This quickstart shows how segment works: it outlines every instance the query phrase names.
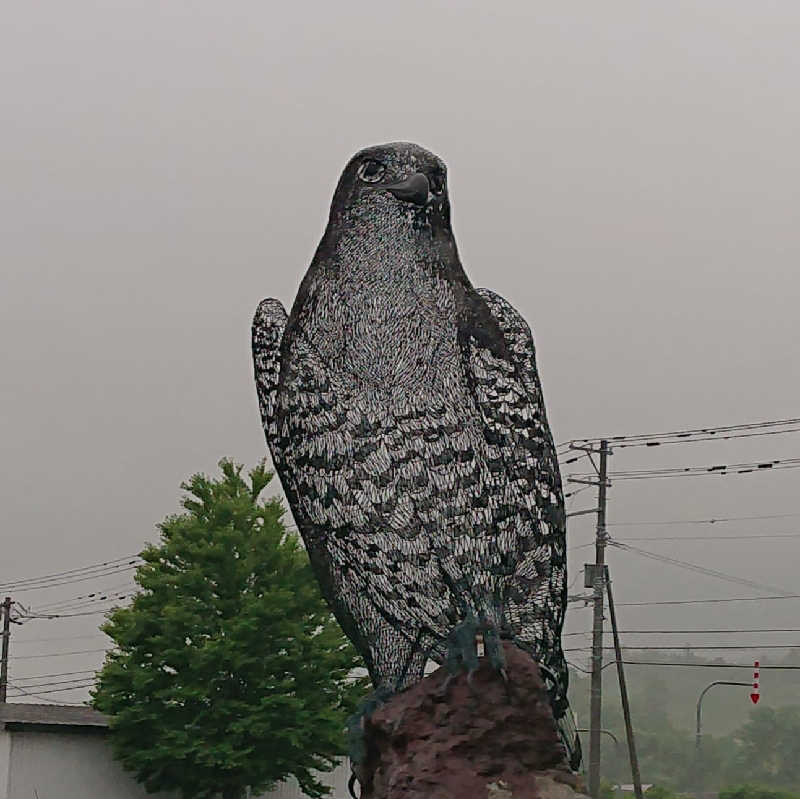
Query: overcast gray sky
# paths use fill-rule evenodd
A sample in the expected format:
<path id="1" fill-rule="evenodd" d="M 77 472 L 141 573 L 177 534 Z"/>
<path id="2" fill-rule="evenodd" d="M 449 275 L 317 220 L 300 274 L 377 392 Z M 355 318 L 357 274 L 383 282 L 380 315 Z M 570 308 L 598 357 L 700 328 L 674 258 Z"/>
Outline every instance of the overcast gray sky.
<path id="1" fill-rule="evenodd" d="M 251 465 L 265 453 L 251 376 L 248 325 L 258 299 L 271 294 L 289 306 L 322 232 L 338 173 L 354 150 L 399 138 L 426 145 L 448 162 L 455 233 L 471 281 L 504 294 L 532 324 L 554 438 L 654 431 L 798 416 L 798 262 L 800 10 L 795 0 L 673 0 L 669 2 L 353 2 L 72 1 L 12 3 L 0 29 L 0 231 L 3 255 L 0 282 L 0 430 L 5 466 L 0 487 L 0 581 L 58 571 L 134 553 L 155 536 L 154 524 L 177 507 L 179 481 L 228 454 Z M 797 470 L 778 474 L 622 483 L 611 490 L 609 521 L 674 519 L 800 512 Z M 795 591 L 798 540 L 650 544 L 660 552 Z M 749 595 L 757 592 L 610 551 L 619 601 Z M 799 456 L 800 434 L 738 442 L 617 452 L 613 469 Z M 786 601 L 672 609 L 625 609 L 626 625 L 785 625 L 797 618 L 798 602 Z M 14 630 L 16 657 L 102 647 L 94 616 L 29 624 Z M 102 656 L 91 654 L 14 661 L 11 677 L 92 668 Z M 719 533 L 800 532 L 799 517 L 699 529 Z M 89 592 L 88 582 L 14 597 L 38 607 Z M 569 531 L 572 547 L 591 541 L 591 521 L 581 517 Z M 624 528 L 629 535 L 696 534 L 699 528 Z M 589 629 L 588 610 L 570 612 L 570 629 Z M 580 586 L 579 567 L 591 550 L 574 550 L 571 577 Z M 49 696 L 77 702 L 82 691 Z M 570 507 L 592 506 L 585 492 Z M 127 573 L 101 585 L 125 585 Z"/>

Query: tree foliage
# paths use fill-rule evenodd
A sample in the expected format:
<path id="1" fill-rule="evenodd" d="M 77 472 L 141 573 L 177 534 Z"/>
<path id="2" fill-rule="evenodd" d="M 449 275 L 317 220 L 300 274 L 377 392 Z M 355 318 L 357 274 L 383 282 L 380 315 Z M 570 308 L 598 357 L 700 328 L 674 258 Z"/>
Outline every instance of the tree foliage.
<path id="1" fill-rule="evenodd" d="M 794 788 L 800 785 L 800 706 L 791 706 L 779 708 L 761 707 L 751 712 L 750 720 L 734 735 L 738 746 L 732 769 L 747 781 L 779 787 Z"/>
<path id="2" fill-rule="evenodd" d="M 178 790 L 185 799 L 215 796 L 237 799 L 249 785 L 254 791 L 265 790 L 292 774 L 306 793 L 315 798 L 326 792 L 312 772 L 330 770 L 345 750 L 344 733 L 347 718 L 364 689 L 348 677 L 360 661 L 321 597 L 302 546 L 281 520 L 285 512 L 278 499 L 259 499 L 273 475 L 261 464 L 244 477 L 240 466 L 223 459 L 218 480 L 197 474 L 181 486 L 188 493 L 181 502 L 185 512 L 167 518 L 160 526 L 160 542 L 146 547 L 135 578 L 141 589 L 129 607 L 113 611 L 103 629 L 117 647 L 108 654 L 93 695 L 94 707 L 110 716 L 115 755 L 151 790 Z"/>
<path id="3" fill-rule="evenodd" d="M 677 652 L 667 659 L 676 663 L 701 664 L 705 667 L 680 669 L 680 680 L 675 679 L 675 670 L 655 665 L 627 670 L 628 683 L 640 770 L 644 782 L 655 784 L 680 795 L 723 789 L 733 785 L 761 785 L 760 790 L 787 790 L 796 793 L 800 784 L 800 708 L 797 704 L 800 674 L 791 670 L 770 672 L 769 685 L 758 707 L 752 708 L 746 687 L 711 691 L 703 702 L 702 760 L 697 760 L 695 740 L 696 703 L 700 692 L 714 679 L 730 679 L 730 670 L 723 661 L 702 660 L 696 656 Z M 613 732 L 622 744 L 616 748 L 603 738 L 602 776 L 613 783 L 630 783 L 632 778 L 625 742 L 625 730 L 614 672 L 609 669 L 604 672 L 604 699 L 602 727 Z M 570 681 L 572 706 L 584 720 L 588 714 L 589 684 L 580 674 L 573 674 Z M 785 665 L 800 665 L 787 657 Z"/>

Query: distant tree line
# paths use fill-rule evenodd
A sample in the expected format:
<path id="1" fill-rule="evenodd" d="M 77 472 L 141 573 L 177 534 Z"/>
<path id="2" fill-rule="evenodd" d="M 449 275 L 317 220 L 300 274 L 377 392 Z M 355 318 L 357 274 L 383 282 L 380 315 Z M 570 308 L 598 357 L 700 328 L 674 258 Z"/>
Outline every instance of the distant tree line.
<path id="1" fill-rule="evenodd" d="M 719 799 L 800 799 L 797 792 L 800 787 L 800 705 L 760 706 L 748 710 L 744 700 L 736 706 L 743 723 L 727 733 L 714 735 L 704 733 L 702 739 L 702 763 L 697 762 L 694 730 L 675 724 L 670 688 L 662 675 L 651 673 L 646 679 L 634 682 L 633 711 L 637 748 L 643 782 L 657 785 L 665 794 L 649 794 L 647 799 L 669 799 L 671 791 L 689 793 L 701 787 L 706 791 L 721 791 Z M 616 735 L 621 744 L 615 748 L 608 737 L 603 740 L 603 778 L 609 784 L 631 783 L 631 778 L 621 710 L 610 691 L 603 713 L 603 727 Z M 578 692 L 587 687 L 584 680 L 576 679 L 571 686 L 576 695 L 576 705 L 581 706 Z M 691 692 L 688 699 L 696 703 L 697 693 Z M 700 679 L 707 684 L 710 679 L 705 675 Z M 693 706 L 690 718 L 694 719 Z"/>

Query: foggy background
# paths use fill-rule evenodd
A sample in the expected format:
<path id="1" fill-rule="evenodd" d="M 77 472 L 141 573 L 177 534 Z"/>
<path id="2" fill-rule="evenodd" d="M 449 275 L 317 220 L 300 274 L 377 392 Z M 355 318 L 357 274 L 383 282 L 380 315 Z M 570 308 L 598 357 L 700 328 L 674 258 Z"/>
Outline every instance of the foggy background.
<path id="1" fill-rule="evenodd" d="M 323 230 L 334 185 L 353 151 L 392 140 L 415 140 L 447 161 L 455 234 L 469 278 L 509 298 L 532 325 L 554 439 L 674 430 L 799 416 L 797 340 L 800 99 L 797 2 L 674 0 L 670 3 L 406 2 L 72 2 L 13 3 L 0 26 L 0 241 L 0 428 L 4 465 L 0 489 L 0 583 L 130 556 L 158 537 L 153 525 L 178 508 L 181 480 L 229 455 L 251 466 L 266 453 L 253 384 L 249 345 L 250 318 L 260 298 L 274 295 L 289 307 Z M 777 514 L 799 515 L 713 526 L 611 526 L 612 536 L 791 534 L 800 531 L 799 470 L 772 473 L 618 483 L 609 490 L 609 523 Z M 97 668 L 106 642 L 95 615 L 27 622 L 12 629 L 11 681 Z M 797 593 L 798 538 L 640 542 L 644 548 Z M 685 606 L 620 607 L 621 627 L 796 627 L 800 600 Z M 759 595 L 756 591 L 609 549 L 617 602 Z M 611 470 L 797 457 L 800 433 L 749 440 L 617 451 Z M 29 608 L 98 609 L 84 596 L 100 587 L 126 591 L 132 571 L 97 580 L 25 592 L 1 588 Z M 627 637 L 625 643 L 733 643 L 729 637 Z M 580 569 L 593 552 L 586 546 L 570 552 L 571 593 L 583 592 Z M 592 517 L 570 520 L 569 547 L 592 541 Z M 800 633 L 738 637 L 737 643 L 799 644 Z M 40 685 L 39 701 L 81 702 L 85 689 L 51 693 Z M 590 629 L 590 611 L 577 606 L 567 614 L 570 632 Z M 734 662 L 781 660 L 787 651 L 731 653 Z M 594 507 L 592 491 L 570 499 L 569 510 Z M 575 636 L 567 646 L 586 647 L 589 638 Z"/>

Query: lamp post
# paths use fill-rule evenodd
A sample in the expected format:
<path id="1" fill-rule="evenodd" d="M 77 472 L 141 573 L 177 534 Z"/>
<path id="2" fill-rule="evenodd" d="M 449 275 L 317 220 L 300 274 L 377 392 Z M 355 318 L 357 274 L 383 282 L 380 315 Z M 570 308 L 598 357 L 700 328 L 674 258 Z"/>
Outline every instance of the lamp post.
<path id="1" fill-rule="evenodd" d="M 701 713 L 702 701 L 707 692 L 713 687 L 719 685 L 744 686 L 750 687 L 750 683 L 729 681 L 714 681 L 705 687 L 700 694 L 697 702 L 696 711 L 696 758 L 695 762 L 696 772 L 696 778 L 698 790 L 702 789 L 703 773 L 701 761 L 702 755 L 702 747 L 701 740 L 702 736 L 701 727 Z"/>
<path id="2" fill-rule="evenodd" d="M 619 741 L 615 734 L 609 730 L 600 728 L 600 733 L 605 734 L 612 738 L 616 747 L 619 747 Z M 576 731 L 580 733 L 589 733 L 591 729 L 585 728 L 578 728 Z"/>

